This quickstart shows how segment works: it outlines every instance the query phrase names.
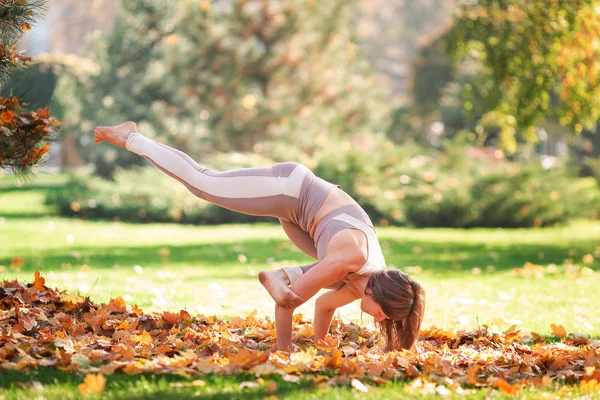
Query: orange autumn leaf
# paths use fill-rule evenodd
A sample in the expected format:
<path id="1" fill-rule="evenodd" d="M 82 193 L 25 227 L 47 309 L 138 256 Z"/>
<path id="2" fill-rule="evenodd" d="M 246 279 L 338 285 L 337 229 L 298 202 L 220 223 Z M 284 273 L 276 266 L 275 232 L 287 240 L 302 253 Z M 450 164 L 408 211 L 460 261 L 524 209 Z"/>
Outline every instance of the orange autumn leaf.
<path id="1" fill-rule="evenodd" d="M 111 312 L 120 313 L 124 313 L 127 311 L 126 308 L 126 303 L 122 297 L 120 296 L 115 297 L 117 298 L 111 298 L 109 302 L 108 311 Z"/>
<path id="2" fill-rule="evenodd" d="M 467 381 L 469 384 L 474 385 L 478 382 L 477 375 L 480 370 L 481 370 L 481 366 L 475 363 L 473 363 L 467 367 L 467 373 L 468 381 Z"/>
<path id="3" fill-rule="evenodd" d="M 142 309 L 137 306 L 138 305 L 133 305 L 132 308 L 132 313 L 138 315 L 142 315 L 143 313 Z"/>
<path id="4" fill-rule="evenodd" d="M 343 351 L 340 349 L 335 349 L 331 355 L 332 356 L 326 356 L 324 361 L 324 365 L 328 367 L 335 368 L 337 368 L 342 364 L 343 360 Z"/>
<path id="5" fill-rule="evenodd" d="M 550 325 L 552 332 L 552 333 L 554 336 L 563 338 L 567 336 L 567 333 L 565 328 L 563 327 L 565 326 L 552 324 Z"/>
<path id="6" fill-rule="evenodd" d="M 143 364 L 139 361 L 135 361 L 131 362 L 123 368 L 123 372 L 129 375 L 139 374 L 144 371 L 143 370 Z"/>
<path id="7" fill-rule="evenodd" d="M 340 341 L 338 337 L 334 337 L 330 335 L 326 335 L 324 339 L 318 339 L 314 346 L 318 348 L 319 349 L 327 352 L 331 352 L 338 348 L 340 344 Z"/>
<path id="8" fill-rule="evenodd" d="M 45 154 L 50 150 L 50 145 L 46 144 L 45 144 L 40 147 L 37 155 L 40 157 Z"/>
<path id="9" fill-rule="evenodd" d="M 40 290 L 45 290 L 44 283 L 45 285 L 45 279 L 42 277 L 41 276 L 39 271 L 34 271 L 34 283 L 33 287 Z"/>
<path id="10" fill-rule="evenodd" d="M 101 373 L 96 375 L 92 374 L 87 374 L 84 379 L 83 383 L 79 385 L 79 390 L 83 393 L 100 393 L 104 390 L 106 379 Z"/>
<path id="11" fill-rule="evenodd" d="M 172 313 L 167 311 L 164 311 L 162 315 L 162 318 L 167 322 L 171 324 L 176 324 L 180 322 L 181 320 L 181 318 L 179 314 Z"/>
<path id="12" fill-rule="evenodd" d="M 495 381 L 494 385 L 505 393 L 513 395 L 517 394 L 521 391 L 520 387 L 515 385 L 515 386 L 511 385 L 502 378 L 500 378 Z"/>
<path id="13" fill-rule="evenodd" d="M 16 257 L 14 258 L 13 259 L 11 265 L 15 267 L 19 267 L 23 265 L 24 261 L 22 258 Z"/>
<path id="14" fill-rule="evenodd" d="M 89 328 L 95 329 L 101 327 L 105 323 L 109 316 L 108 311 L 101 309 L 99 310 L 90 312 L 83 315 L 83 320 L 91 327 Z"/>
<path id="15" fill-rule="evenodd" d="M 12 124 L 16 115 L 9 109 L 1 113 L 0 114 L 0 121 L 5 124 Z"/>
<path id="16" fill-rule="evenodd" d="M 494 387 L 507 394 L 520 394 L 526 386 L 538 388 L 560 384 L 566 379 L 585 393 L 597 393 L 600 371 L 596 366 L 600 355 L 600 341 L 593 339 L 582 341 L 576 337 L 566 338 L 560 342 L 546 339 L 532 332 L 513 331 L 499 332 L 484 325 L 468 332 L 439 329 L 434 327 L 423 329 L 414 349 L 395 352 L 384 352 L 374 330 L 357 324 L 334 319 L 326 339 L 317 343 L 298 332 L 313 326 L 312 321 L 302 316 L 298 318 L 293 332 L 300 348 L 292 352 L 267 351 L 275 342 L 274 324 L 272 320 L 258 316 L 255 312 L 245 317 L 235 317 L 228 322 L 215 316 L 191 315 L 187 311 L 140 314 L 124 311 L 122 302 L 116 298 L 107 304 L 95 304 L 89 299 L 75 299 L 75 307 L 64 307 L 70 295 L 44 285 L 43 292 L 34 287 L 41 284 L 41 276 L 35 273 L 33 284 L 24 285 L 15 280 L 0 282 L 0 288 L 4 289 L 0 304 L 6 310 L 12 309 L 15 317 L 3 320 L 5 351 L 0 351 L 0 365 L 5 369 L 20 370 L 37 365 L 71 372 L 98 373 L 104 376 L 116 373 L 135 374 L 150 372 L 176 374 L 187 377 L 195 373 L 234 374 L 247 372 L 259 377 L 257 383 L 264 389 L 268 384 L 260 376 L 283 375 L 283 381 L 295 382 L 315 376 L 313 383 L 321 387 L 332 385 L 348 385 L 359 391 L 386 384 L 391 379 L 408 377 L 414 379 L 411 387 L 419 392 L 442 395 L 479 390 L 472 388 Z M 89 371 L 82 359 L 99 366 Z M 166 323 L 165 317 L 182 322 L 171 325 Z M 505 379 L 488 377 L 511 377 L 511 385 Z"/>
<path id="17" fill-rule="evenodd" d="M 49 107 L 46 107 L 42 109 L 38 109 L 37 112 L 38 116 L 39 116 L 46 119 L 50 118 L 50 112 Z"/>
<path id="18" fill-rule="evenodd" d="M 270 352 L 262 352 L 250 350 L 244 347 L 242 347 L 237 354 L 234 355 L 229 358 L 229 363 L 228 367 L 230 370 L 242 368 L 243 369 L 251 367 L 253 365 L 261 364 L 267 360 L 270 356 Z"/>

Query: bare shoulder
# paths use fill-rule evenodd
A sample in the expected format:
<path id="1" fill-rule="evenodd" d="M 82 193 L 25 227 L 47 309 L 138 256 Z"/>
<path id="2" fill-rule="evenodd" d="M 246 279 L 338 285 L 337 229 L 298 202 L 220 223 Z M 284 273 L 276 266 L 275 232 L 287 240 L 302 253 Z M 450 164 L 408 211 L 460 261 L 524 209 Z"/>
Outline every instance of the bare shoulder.
<path id="1" fill-rule="evenodd" d="M 368 253 L 368 242 L 366 234 L 359 229 L 347 228 L 338 232 L 332 237 L 328 243 L 326 251 L 326 257 L 337 260 L 343 267 L 348 269 L 347 273 L 356 272 L 363 266 L 367 259 Z"/>

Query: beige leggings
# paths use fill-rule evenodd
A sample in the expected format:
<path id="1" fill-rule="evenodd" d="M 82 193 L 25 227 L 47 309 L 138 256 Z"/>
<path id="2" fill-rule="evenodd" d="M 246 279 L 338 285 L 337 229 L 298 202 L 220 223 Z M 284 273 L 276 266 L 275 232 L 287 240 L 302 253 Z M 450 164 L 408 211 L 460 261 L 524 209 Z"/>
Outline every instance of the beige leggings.
<path id="1" fill-rule="evenodd" d="M 147 159 L 166 174 L 181 182 L 192 193 L 198 197 L 227 209 L 251 215 L 276 217 L 289 225 L 285 232 L 295 244 L 304 243 L 301 249 L 314 258 L 318 251 L 315 244 L 308 234 L 315 215 L 331 189 L 340 185 L 334 185 L 318 177 L 307 166 L 294 162 L 281 162 L 268 167 L 238 169 L 221 172 L 214 171 L 201 166 L 189 156 L 183 152 L 150 139 L 137 132 L 129 135 L 126 144 L 127 149 Z M 317 263 L 285 269 L 292 282 Z"/>

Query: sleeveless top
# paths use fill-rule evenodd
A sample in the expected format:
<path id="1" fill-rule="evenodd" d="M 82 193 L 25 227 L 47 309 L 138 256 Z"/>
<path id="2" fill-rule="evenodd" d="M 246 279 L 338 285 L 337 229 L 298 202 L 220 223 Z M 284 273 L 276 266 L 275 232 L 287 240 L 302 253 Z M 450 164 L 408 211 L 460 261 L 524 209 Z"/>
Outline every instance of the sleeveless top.
<path id="1" fill-rule="evenodd" d="M 368 251 L 367 259 L 359 271 L 347 275 L 343 280 L 357 297 L 362 297 L 370 274 L 376 271 L 388 269 L 387 267 L 380 244 L 377 238 L 375 229 L 368 215 L 358 204 L 350 204 L 338 208 L 326 214 L 316 227 L 315 234 L 315 240 L 317 251 L 318 259 L 321 260 L 325 257 L 325 250 L 330 239 L 338 232 L 345 229 L 356 229 L 361 231 L 366 234 L 367 240 Z"/>

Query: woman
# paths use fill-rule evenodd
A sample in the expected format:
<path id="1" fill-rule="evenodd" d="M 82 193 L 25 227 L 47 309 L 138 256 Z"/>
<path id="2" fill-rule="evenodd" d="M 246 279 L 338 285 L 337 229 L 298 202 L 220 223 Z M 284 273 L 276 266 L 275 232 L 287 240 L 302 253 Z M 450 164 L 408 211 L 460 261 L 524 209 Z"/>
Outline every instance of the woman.
<path id="1" fill-rule="evenodd" d="M 216 172 L 200 166 L 183 152 L 149 139 L 138 132 L 135 122 L 126 122 L 115 127 L 99 127 L 95 129 L 96 144 L 106 141 L 129 150 L 147 159 L 168 175 L 181 182 L 196 196 L 225 208 L 247 214 L 277 217 L 291 240 L 304 252 L 319 261 L 309 265 L 261 272 L 258 277 L 277 304 L 275 312 L 277 337 L 276 349 L 291 350 L 292 318 L 294 309 L 313 296 L 322 288 L 334 289 L 316 299 L 314 322 L 314 340 L 323 339 L 327 333 L 335 310 L 361 297 L 361 310 L 373 316 L 385 335 L 388 350 L 411 348 L 417 338 L 424 311 L 425 293 L 420 284 L 399 270 L 388 270 L 373 225 L 364 210 L 338 185 L 334 185 L 318 177 L 301 163 L 285 162 L 262 168 L 247 168 L 222 172 Z"/>

